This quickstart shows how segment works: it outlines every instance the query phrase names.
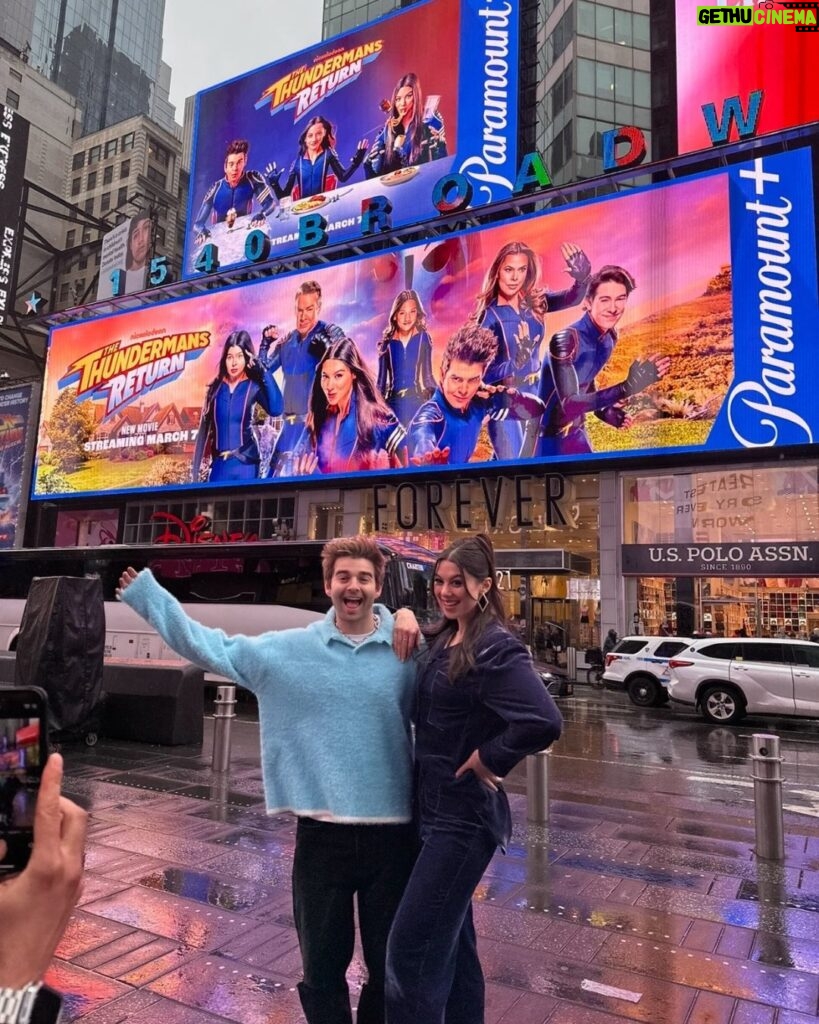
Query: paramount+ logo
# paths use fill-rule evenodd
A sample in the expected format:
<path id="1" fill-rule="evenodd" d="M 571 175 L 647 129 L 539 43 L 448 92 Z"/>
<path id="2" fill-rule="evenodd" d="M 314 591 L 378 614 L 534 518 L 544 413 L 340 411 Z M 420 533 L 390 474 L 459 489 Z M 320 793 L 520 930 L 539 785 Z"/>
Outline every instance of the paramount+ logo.
<path id="1" fill-rule="evenodd" d="M 758 26 L 772 29 L 791 26 L 796 32 L 819 32 L 819 0 L 811 0 L 804 2 L 765 0 L 758 0 L 756 4 L 747 2 L 737 6 L 730 6 L 724 3 L 717 6 L 697 6 L 697 22 L 702 25 Z"/>

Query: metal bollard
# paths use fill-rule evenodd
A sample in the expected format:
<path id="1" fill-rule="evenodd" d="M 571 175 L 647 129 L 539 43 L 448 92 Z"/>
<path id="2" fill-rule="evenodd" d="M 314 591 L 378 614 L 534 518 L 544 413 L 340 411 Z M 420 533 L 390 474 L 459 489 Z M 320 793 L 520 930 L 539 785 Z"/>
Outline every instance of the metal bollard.
<path id="1" fill-rule="evenodd" d="M 234 708 L 236 703 L 235 695 L 236 689 L 234 685 L 217 686 L 217 696 L 215 702 L 212 765 L 212 771 L 223 772 L 229 770 L 231 739 L 231 727 L 235 714 Z"/>
<path id="2" fill-rule="evenodd" d="M 547 824 L 549 819 L 549 801 L 548 790 L 550 750 L 544 750 L 527 756 L 526 760 L 527 782 L 527 820 L 534 824 Z"/>
<path id="3" fill-rule="evenodd" d="M 756 845 L 755 850 L 758 857 L 771 860 L 784 860 L 784 831 L 782 797 L 782 767 L 783 759 L 780 755 L 780 738 L 772 734 L 753 734 L 751 759 L 754 790 Z"/>

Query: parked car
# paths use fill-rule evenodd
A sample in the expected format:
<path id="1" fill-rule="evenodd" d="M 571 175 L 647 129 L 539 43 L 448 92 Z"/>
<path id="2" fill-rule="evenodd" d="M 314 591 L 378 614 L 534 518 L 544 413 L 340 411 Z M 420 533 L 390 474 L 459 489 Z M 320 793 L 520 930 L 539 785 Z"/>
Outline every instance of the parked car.
<path id="1" fill-rule="evenodd" d="M 697 641 L 669 662 L 668 694 L 672 702 L 697 708 L 707 721 L 720 724 L 734 724 L 747 714 L 819 717 L 819 644 L 803 640 L 755 638 L 711 638 Z"/>
<path id="2" fill-rule="evenodd" d="M 608 690 L 625 690 L 633 703 L 641 707 L 651 707 L 666 703 L 668 699 L 665 684 L 669 659 L 681 652 L 692 643 L 691 637 L 661 636 L 657 637 L 637 635 L 624 637 L 606 657 L 602 681 Z"/>

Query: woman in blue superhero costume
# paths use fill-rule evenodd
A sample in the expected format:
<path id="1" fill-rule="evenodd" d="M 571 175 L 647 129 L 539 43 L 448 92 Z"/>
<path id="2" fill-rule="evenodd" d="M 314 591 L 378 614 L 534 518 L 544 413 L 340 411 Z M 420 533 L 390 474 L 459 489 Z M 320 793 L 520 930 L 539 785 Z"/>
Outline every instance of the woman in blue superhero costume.
<path id="1" fill-rule="evenodd" d="M 408 425 L 420 404 L 432 395 L 435 385 L 432 369 L 432 342 L 426 327 L 425 312 L 417 292 L 408 288 L 398 293 L 392 305 L 387 326 L 378 346 L 378 389 L 401 423 Z"/>
<path id="2" fill-rule="evenodd" d="M 388 110 L 389 116 L 375 141 L 365 162 L 365 174 L 370 178 L 447 156 L 444 123 L 439 111 L 435 110 L 428 119 L 424 121 L 424 108 L 419 78 L 413 71 L 401 77 L 396 85 Z"/>
<path id="3" fill-rule="evenodd" d="M 540 271 L 538 257 L 524 242 L 514 241 L 504 244 L 496 255 L 486 274 L 473 317 L 477 323 L 491 330 L 498 340 L 498 352 L 485 377 L 485 383 L 512 387 L 529 394 L 537 394 L 540 372 L 540 348 L 543 338 L 546 313 L 575 305 L 582 300 L 591 268 L 585 253 L 576 245 L 565 242 L 560 248 L 567 265 L 566 272 L 574 279 L 571 287 L 563 291 L 548 291 L 538 285 Z M 533 451 L 522 451 L 524 434 L 519 422 L 499 421 L 489 424 L 489 433 L 498 459 L 509 460 L 532 455 Z M 533 450 L 536 438 L 533 434 L 530 446 Z"/>
<path id="4" fill-rule="evenodd" d="M 369 144 L 367 139 L 360 140 L 355 153 L 348 167 L 344 167 L 335 149 L 336 141 L 333 125 L 323 116 L 315 116 L 308 123 L 298 140 L 299 154 L 292 164 L 284 184 L 279 183 L 279 173 L 273 164 L 268 179 L 268 183 L 279 199 L 289 195 L 294 201 L 319 194 L 336 188 L 351 177 L 362 163 Z"/>
<path id="5" fill-rule="evenodd" d="M 441 554 L 434 568 L 433 594 L 444 618 L 426 631 L 429 647 L 419 666 L 415 715 L 415 796 L 421 848 L 391 928 L 387 948 L 386 985 L 386 1016 L 390 1024 L 440 1024 L 444 1021 L 483 1024 L 485 1017 L 484 983 L 472 914 L 472 896 L 498 846 L 505 850 L 511 836 L 511 811 L 501 781 L 525 755 L 545 748 L 560 736 L 563 719 L 522 642 L 507 629 L 502 596 L 498 589 L 492 545 L 485 533 L 457 542 Z"/>
<path id="6" fill-rule="evenodd" d="M 253 343 L 247 331 L 240 330 L 230 333 L 224 344 L 217 374 L 208 386 L 192 463 L 192 480 L 199 481 L 202 460 L 207 455 L 211 460 L 208 481 L 213 482 L 256 479 L 259 474 L 260 454 L 251 426 L 254 407 L 257 403 L 271 416 L 281 415 L 283 408 L 282 394 L 272 375 L 256 360 Z"/>
<path id="7" fill-rule="evenodd" d="M 375 383 L 354 342 L 346 337 L 330 345 L 318 366 L 311 393 L 306 427 L 296 451 L 296 463 L 292 470 L 293 475 L 346 472 L 406 466 L 406 431 L 378 392 Z"/>

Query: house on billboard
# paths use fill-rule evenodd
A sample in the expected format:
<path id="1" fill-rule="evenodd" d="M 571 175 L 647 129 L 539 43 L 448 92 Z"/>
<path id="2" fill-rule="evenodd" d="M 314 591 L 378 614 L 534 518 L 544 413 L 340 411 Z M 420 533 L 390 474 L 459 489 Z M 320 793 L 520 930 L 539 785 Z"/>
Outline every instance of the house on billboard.
<path id="1" fill-rule="evenodd" d="M 114 416 L 106 419 L 102 418 L 104 410 L 98 406 L 94 409 L 99 421 L 93 435 L 85 445 L 85 449 L 89 454 L 104 453 L 110 458 L 125 460 L 150 457 L 159 453 L 191 456 L 201 415 L 201 407 L 180 406 L 173 402 L 163 405 L 155 401 L 149 405 L 130 406 Z"/>

